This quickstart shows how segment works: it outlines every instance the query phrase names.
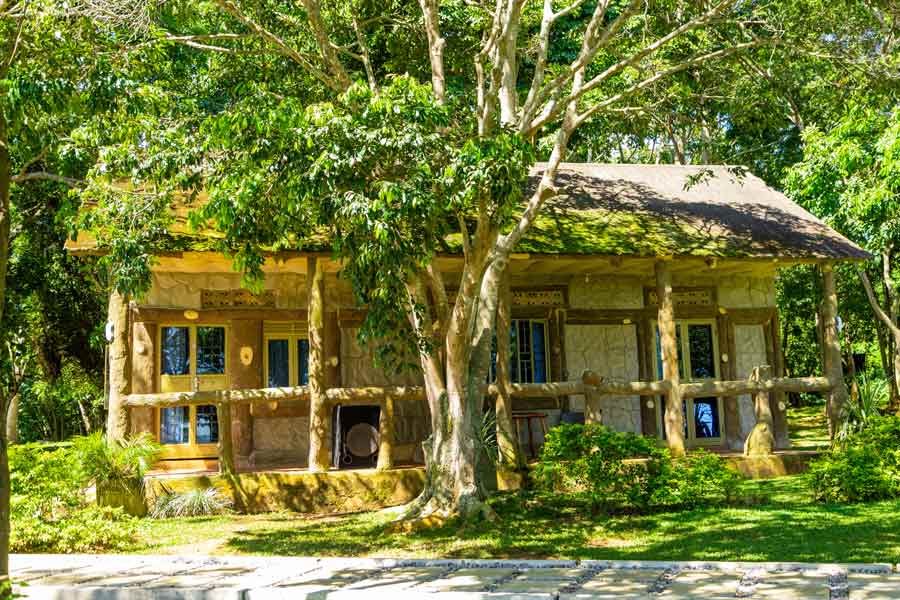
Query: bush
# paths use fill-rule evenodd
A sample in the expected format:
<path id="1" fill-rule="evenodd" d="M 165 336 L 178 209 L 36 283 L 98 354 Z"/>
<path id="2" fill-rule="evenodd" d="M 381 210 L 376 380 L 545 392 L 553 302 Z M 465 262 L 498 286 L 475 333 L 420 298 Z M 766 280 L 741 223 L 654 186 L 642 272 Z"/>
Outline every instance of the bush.
<path id="1" fill-rule="evenodd" d="M 841 423 L 836 435 L 840 440 L 844 440 L 867 427 L 872 421 L 880 415 L 880 410 L 889 403 L 889 385 L 887 380 L 878 378 L 869 378 L 863 375 L 856 381 L 856 389 L 858 393 L 855 398 L 851 396 L 850 400 L 844 407 L 841 414 Z"/>
<path id="2" fill-rule="evenodd" d="M 86 552 L 124 549 L 133 544 L 137 531 L 137 520 L 125 515 L 121 509 L 103 508 L 96 506 L 86 492 L 90 480 L 82 456 L 71 444 L 53 445 L 25 444 L 11 446 L 9 450 L 11 495 L 11 550 L 17 552 Z"/>
<path id="3" fill-rule="evenodd" d="M 221 514 L 229 511 L 234 503 L 214 487 L 199 489 L 182 492 L 174 492 L 167 489 L 156 498 L 151 514 L 152 518 L 160 518 L 189 517 Z"/>
<path id="4" fill-rule="evenodd" d="M 813 497 L 818 501 L 831 502 L 862 502 L 900 497 L 900 416 L 872 417 L 865 428 L 855 432 L 840 440 L 820 458 L 811 463 L 809 471 L 810 484 Z"/>
<path id="5" fill-rule="evenodd" d="M 682 459 L 673 459 L 667 449 L 658 447 L 657 439 L 612 431 L 600 425 L 563 424 L 549 431 L 534 474 L 537 485 L 545 490 L 585 496 L 595 507 L 645 510 L 654 507 L 690 507 L 721 502 L 733 497 L 741 477 L 727 467 L 721 457 L 700 450 Z"/>
<path id="6" fill-rule="evenodd" d="M 101 432 L 92 435 L 76 438 L 74 444 L 75 450 L 80 460 L 83 472 L 87 479 L 99 487 L 129 491 L 141 486 L 146 473 L 158 459 L 161 451 L 160 445 L 147 433 L 110 444 Z"/>

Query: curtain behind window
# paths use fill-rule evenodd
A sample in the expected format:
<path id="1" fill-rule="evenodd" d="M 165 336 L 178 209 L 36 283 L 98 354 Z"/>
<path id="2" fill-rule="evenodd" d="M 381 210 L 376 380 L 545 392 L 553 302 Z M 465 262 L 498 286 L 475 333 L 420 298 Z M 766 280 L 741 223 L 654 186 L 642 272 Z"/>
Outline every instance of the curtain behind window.
<path id="1" fill-rule="evenodd" d="M 189 328 L 185 327 L 162 327 L 161 371 L 162 375 L 188 375 L 190 371 L 190 341 Z"/>

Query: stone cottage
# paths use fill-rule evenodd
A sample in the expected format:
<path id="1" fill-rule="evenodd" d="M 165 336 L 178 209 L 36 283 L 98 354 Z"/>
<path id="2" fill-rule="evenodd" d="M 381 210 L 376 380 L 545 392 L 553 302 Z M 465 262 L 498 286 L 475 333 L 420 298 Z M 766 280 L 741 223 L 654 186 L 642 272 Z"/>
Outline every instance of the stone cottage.
<path id="1" fill-rule="evenodd" d="M 615 429 L 665 438 L 665 404 L 681 400 L 687 446 L 740 450 L 762 414 L 770 421 L 777 447 L 788 447 L 783 392 L 793 389 L 819 390 L 840 398 L 842 390 L 832 267 L 836 261 L 865 260 L 868 254 L 754 176 L 719 166 L 564 164 L 559 177 L 560 194 L 551 200 L 511 260 L 506 297 L 510 317 L 497 328 L 510 336 L 510 375 L 513 415 L 526 453 L 530 424 L 537 444 L 542 433 L 539 421 L 550 427 L 562 419 L 599 421 Z M 150 432 L 164 447 L 169 467 L 198 468 L 221 456 L 238 470 L 309 466 L 310 440 L 330 448 L 331 463 L 314 468 L 382 467 L 421 462 L 421 442 L 428 434 L 427 410 L 416 372 L 390 377 L 374 367 L 370 351 L 358 343 L 356 334 L 364 314 L 328 253 L 275 253 L 267 259 L 264 293 L 255 295 L 242 288 L 229 260 L 213 251 L 191 250 L 160 255 L 154 267 L 152 288 L 145 298 L 120 308 L 126 316 L 124 380 L 131 432 Z M 778 270 L 800 264 L 820 265 L 825 289 L 822 317 L 826 377 L 785 379 L 774 290 Z M 327 427 L 310 427 L 309 360 L 321 360 L 331 419 Z M 444 254 L 436 262 L 449 283 L 460 272 L 461 257 Z M 84 234 L 68 245 L 74 255 L 100 251 Z M 321 359 L 310 355 L 310 329 L 315 326 L 324 341 Z M 309 306 L 316 301 L 324 312 L 321 325 L 308 320 Z M 181 213 L 171 235 L 193 237 Z"/>

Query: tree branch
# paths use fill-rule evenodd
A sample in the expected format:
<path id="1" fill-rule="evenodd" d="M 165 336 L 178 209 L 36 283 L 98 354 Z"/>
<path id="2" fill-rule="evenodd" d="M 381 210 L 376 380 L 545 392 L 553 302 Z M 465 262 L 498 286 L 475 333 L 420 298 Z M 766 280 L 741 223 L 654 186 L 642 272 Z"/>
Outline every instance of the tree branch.
<path id="1" fill-rule="evenodd" d="M 896 340 L 900 340 L 900 328 L 882 308 L 879 303 L 875 295 L 870 281 L 863 267 L 859 266 L 857 271 L 862 282 L 868 299 L 871 306 L 876 315 L 887 327 Z"/>
<path id="2" fill-rule="evenodd" d="M 16 175 L 11 177 L 11 182 L 20 184 L 31 181 L 50 181 L 63 183 L 72 187 L 79 187 L 84 184 L 83 180 L 73 178 L 47 172 L 37 171 Z"/>
<path id="3" fill-rule="evenodd" d="M 439 21 L 439 0 L 419 0 L 419 4 L 423 14 L 424 24 L 428 41 L 432 86 L 435 97 L 439 103 L 443 103 L 445 98 L 445 81 L 443 57 L 443 52 L 445 45 L 445 41 L 440 32 Z"/>

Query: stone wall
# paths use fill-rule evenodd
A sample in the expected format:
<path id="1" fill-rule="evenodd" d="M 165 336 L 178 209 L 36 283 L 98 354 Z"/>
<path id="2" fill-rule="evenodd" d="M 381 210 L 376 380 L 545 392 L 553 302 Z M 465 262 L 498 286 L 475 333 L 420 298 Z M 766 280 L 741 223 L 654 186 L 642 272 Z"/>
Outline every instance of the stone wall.
<path id="1" fill-rule="evenodd" d="M 577 378 L 585 370 L 592 370 L 602 376 L 630 381 L 639 380 L 639 368 L 636 325 L 567 325 L 565 337 L 568 371 L 572 377 Z M 601 404 L 603 422 L 615 430 L 641 433 L 641 421 L 639 397 L 627 397 L 605 398 Z M 571 407 L 575 410 L 584 410 L 584 396 L 572 397 Z"/>
<path id="2" fill-rule="evenodd" d="M 158 271 L 153 273 L 151 289 L 141 303 L 142 305 L 161 308 L 201 309 L 201 290 L 233 290 L 241 288 L 241 275 L 237 273 L 179 273 Z M 268 274 L 265 279 L 265 289 L 275 291 L 276 308 L 295 309 L 306 307 L 306 278 L 304 274 L 294 273 Z"/>
<path id="3" fill-rule="evenodd" d="M 616 309 L 639 308 L 643 307 L 643 287 L 640 281 L 627 278 L 611 278 L 607 277 L 595 278 L 586 278 L 580 276 L 572 279 L 568 287 L 569 304 L 571 308 L 598 309 Z M 569 369 L 570 373 L 575 372 Z"/>
<path id="4" fill-rule="evenodd" d="M 719 281 L 717 288 L 718 305 L 727 308 L 754 308 L 775 306 L 776 301 L 774 278 L 729 277 Z"/>
<path id="5" fill-rule="evenodd" d="M 360 345 L 357 338 L 358 329 L 352 328 L 343 328 L 340 334 L 340 358 L 341 379 L 343 387 L 407 385 L 423 385 L 421 373 L 416 370 L 411 370 L 396 374 L 389 374 L 375 366 L 372 352 L 370 348 L 365 348 Z"/>
<path id="6" fill-rule="evenodd" d="M 253 460 L 254 465 L 276 465 L 281 463 L 291 466 L 298 466 L 305 467 L 308 463 L 309 433 L 309 416 L 275 416 L 273 417 L 256 417 L 252 420 L 254 449 Z"/>
<path id="7" fill-rule="evenodd" d="M 755 367 L 767 364 L 767 359 L 764 329 L 762 325 L 735 325 L 735 343 L 737 351 L 735 362 L 736 375 L 738 379 L 746 379 Z M 750 395 L 743 395 L 738 398 L 741 437 L 745 439 L 752 429 L 756 422 L 753 402 Z"/>

